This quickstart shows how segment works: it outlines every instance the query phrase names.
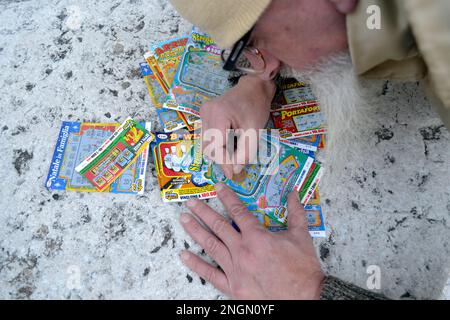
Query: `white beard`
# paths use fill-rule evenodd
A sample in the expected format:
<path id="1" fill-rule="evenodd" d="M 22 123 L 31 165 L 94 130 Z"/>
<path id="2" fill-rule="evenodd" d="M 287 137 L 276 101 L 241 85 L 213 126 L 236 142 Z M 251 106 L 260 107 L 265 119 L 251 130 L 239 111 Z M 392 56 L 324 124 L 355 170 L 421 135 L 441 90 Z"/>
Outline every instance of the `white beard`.
<path id="1" fill-rule="evenodd" d="M 367 137 L 374 132 L 374 111 L 369 108 L 371 98 L 364 95 L 364 83 L 360 82 L 354 71 L 349 53 L 338 54 L 300 72 L 285 68 L 282 72 L 285 76 L 289 74 L 298 80 L 310 83 L 324 113 L 327 120 L 328 131 L 325 150 L 324 154 L 318 154 L 319 158 L 323 163 L 325 168 L 325 174 L 321 184 L 322 191 L 326 192 L 328 188 L 333 188 L 338 185 L 347 166 L 351 167 L 360 166 L 363 161 L 363 156 L 367 148 Z"/>

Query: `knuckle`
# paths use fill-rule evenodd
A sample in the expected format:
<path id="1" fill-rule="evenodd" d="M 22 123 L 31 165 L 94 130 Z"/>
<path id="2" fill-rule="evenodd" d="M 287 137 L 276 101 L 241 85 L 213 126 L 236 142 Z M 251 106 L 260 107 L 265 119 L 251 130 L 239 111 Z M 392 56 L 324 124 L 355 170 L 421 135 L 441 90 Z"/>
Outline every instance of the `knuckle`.
<path id="1" fill-rule="evenodd" d="M 215 282 L 216 274 L 215 270 L 213 269 L 209 271 L 206 276 L 206 280 L 211 283 L 214 283 Z"/>
<path id="2" fill-rule="evenodd" d="M 218 247 L 219 243 L 218 242 L 214 237 L 208 237 L 208 239 L 206 241 L 205 248 L 211 256 L 214 256 L 216 254 Z"/>
<path id="3" fill-rule="evenodd" d="M 235 203 L 237 204 L 232 204 L 230 207 L 229 212 L 231 216 L 236 217 L 240 216 L 246 213 L 247 211 L 245 207 L 240 203 Z"/>
<path id="4" fill-rule="evenodd" d="M 200 225 L 196 222 L 192 221 L 188 223 L 189 226 L 192 233 L 199 233 L 201 229 Z"/>
<path id="5" fill-rule="evenodd" d="M 186 265 L 188 265 L 193 271 L 198 272 L 200 270 L 200 266 L 198 260 L 191 257 L 190 259 L 186 261 Z"/>
<path id="6" fill-rule="evenodd" d="M 249 228 L 253 230 L 256 230 L 260 224 L 258 223 L 254 224 L 255 220 L 255 218 L 250 214 L 244 214 L 246 215 L 242 215 L 241 219 L 241 223 L 244 224 L 248 225 Z"/>
<path id="7" fill-rule="evenodd" d="M 225 223 L 227 223 L 222 219 L 217 219 L 213 224 L 212 230 L 215 234 L 219 234 L 218 235 L 222 233 L 225 227 Z"/>

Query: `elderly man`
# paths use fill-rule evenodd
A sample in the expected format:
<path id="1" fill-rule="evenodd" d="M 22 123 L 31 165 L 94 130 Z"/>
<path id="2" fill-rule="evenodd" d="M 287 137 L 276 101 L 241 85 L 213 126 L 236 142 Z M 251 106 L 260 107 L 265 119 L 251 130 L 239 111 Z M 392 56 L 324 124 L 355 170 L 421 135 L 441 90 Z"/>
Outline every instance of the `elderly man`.
<path id="1" fill-rule="evenodd" d="M 450 25 L 446 16 L 450 11 L 450 3 L 445 0 L 426 1 L 414 0 L 403 1 L 329 0 L 260 0 L 250 1 L 230 0 L 226 1 L 204 0 L 187 1 L 171 0 L 176 9 L 187 19 L 211 35 L 222 48 L 231 48 L 231 53 L 225 55 L 225 68 L 231 71 L 240 68 L 237 64 L 240 55 L 246 55 L 254 74 L 241 77 L 237 85 L 221 97 L 204 105 L 201 112 L 204 129 L 214 128 L 224 132 L 228 129 L 263 129 L 269 117 L 270 104 L 275 92 L 275 79 L 281 69 L 287 69 L 297 77 L 312 79 L 323 70 L 323 66 L 348 64 L 345 53 L 349 51 L 353 68 L 359 76 L 375 79 L 391 79 L 405 81 L 421 81 L 431 100 L 436 107 L 446 125 L 450 126 Z M 184 263 L 227 295 L 240 299 L 282 298 L 301 299 L 336 298 L 384 298 L 323 274 L 308 232 L 304 211 L 294 193 L 288 198 L 289 231 L 279 234 L 271 234 L 265 231 L 239 201 L 234 193 L 222 185 L 217 185 L 218 197 L 240 229 L 240 233 L 230 226 L 222 216 L 200 201 L 189 201 L 188 206 L 194 214 L 208 226 L 211 231 L 204 228 L 189 214 L 182 214 L 181 221 L 187 231 L 222 268 L 216 268 L 189 252 L 181 253 Z M 332 108 L 327 87 L 314 87 L 327 117 L 329 128 L 329 148 L 326 155 L 329 160 L 338 163 L 342 154 L 350 154 L 359 140 L 356 135 L 346 139 L 347 145 L 341 143 L 344 132 L 351 135 L 347 129 L 365 117 L 357 103 L 349 103 L 339 108 Z M 225 173 L 229 178 L 242 170 L 242 164 L 222 164 Z M 349 84 L 356 79 L 344 79 L 343 84 Z M 245 153 L 238 145 L 237 153 Z M 349 95 L 359 95 L 349 89 Z M 258 63 L 262 56 L 264 64 Z"/>

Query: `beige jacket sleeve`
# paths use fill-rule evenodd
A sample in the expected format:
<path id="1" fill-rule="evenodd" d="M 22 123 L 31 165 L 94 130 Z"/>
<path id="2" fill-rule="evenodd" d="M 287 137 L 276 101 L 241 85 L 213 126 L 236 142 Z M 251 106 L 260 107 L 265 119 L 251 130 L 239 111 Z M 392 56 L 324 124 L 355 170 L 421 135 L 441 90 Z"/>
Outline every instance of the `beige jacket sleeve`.
<path id="1" fill-rule="evenodd" d="M 448 129 L 450 129 L 450 0 L 360 0 L 355 12 L 347 16 L 347 28 L 350 50 L 355 70 L 359 75 L 370 78 L 399 80 L 404 81 L 421 81 L 424 85 L 430 100 L 437 109 Z M 381 10 L 381 29 L 370 30 L 367 26 L 367 21 L 370 15 L 367 10 L 370 5 L 377 5 Z"/>

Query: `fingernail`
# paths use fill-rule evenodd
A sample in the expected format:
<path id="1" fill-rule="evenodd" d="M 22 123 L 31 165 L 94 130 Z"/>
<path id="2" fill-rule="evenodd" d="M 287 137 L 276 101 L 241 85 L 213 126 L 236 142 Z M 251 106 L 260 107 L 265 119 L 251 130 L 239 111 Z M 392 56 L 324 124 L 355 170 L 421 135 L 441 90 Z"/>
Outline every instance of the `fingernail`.
<path id="1" fill-rule="evenodd" d="M 223 169 L 225 170 L 223 170 L 225 175 L 227 179 L 232 180 L 233 176 L 233 170 L 232 168 L 227 166 L 227 167 Z"/>
<path id="2" fill-rule="evenodd" d="M 242 165 L 235 165 L 234 164 L 233 169 L 234 174 L 238 174 L 241 173 L 242 170 L 244 166 Z"/>
<path id="3" fill-rule="evenodd" d="M 188 261 L 190 258 L 190 254 L 188 252 L 184 251 L 181 253 L 181 259 L 184 261 Z"/>
<path id="4" fill-rule="evenodd" d="M 189 222 L 191 219 L 190 215 L 189 214 L 185 214 L 183 213 L 180 218 L 181 222 L 185 224 Z"/>
<path id="5" fill-rule="evenodd" d="M 195 199 L 191 199 L 186 202 L 187 207 L 192 208 L 194 208 L 196 204 L 196 200 Z"/>
<path id="6" fill-rule="evenodd" d="M 223 185 L 222 183 L 218 183 L 214 185 L 214 186 L 216 190 L 216 191 L 220 191 L 223 190 Z"/>

